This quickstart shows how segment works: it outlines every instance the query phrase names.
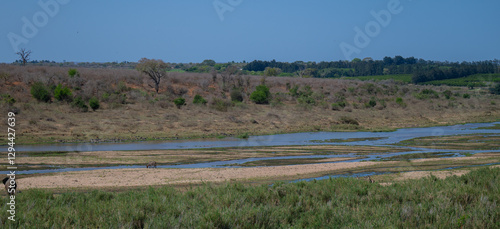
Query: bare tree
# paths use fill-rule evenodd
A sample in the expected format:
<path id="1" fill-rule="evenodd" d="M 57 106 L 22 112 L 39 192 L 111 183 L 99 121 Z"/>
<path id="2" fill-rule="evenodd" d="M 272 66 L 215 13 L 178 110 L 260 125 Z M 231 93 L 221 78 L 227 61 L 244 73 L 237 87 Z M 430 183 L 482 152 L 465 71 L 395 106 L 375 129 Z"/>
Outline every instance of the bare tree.
<path id="1" fill-rule="evenodd" d="M 232 65 L 229 66 L 228 65 L 224 71 L 223 71 L 221 75 L 222 79 L 222 90 L 224 91 L 228 91 L 229 82 L 230 82 L 235 74 L 238 73 L 238 69 L 236 66 Z"/>
<path id="2" fill-rule="evenodd" d="M 25 50 L 23 47 L 19 52 L 15 53 L 20 56 L 22 63 L 23 66 L 25 66 L 27 62 L 28 60 L 29 62 L 29 57 L 32 52 L 31 50 Z"/>
<path id="3" fill-rule="evenodd" d="M 150 85 L 149 86 L 155 89 L 155 90 L 158 95 L 159 91 L 159 86 L 162 78 L 166 76 L 167 74 L 167 70 L 169 69 L 169 65 L 161 60 L 142 58 L 136 67 L 137 70 L 148 75 L 154 83 L 154 86 Z"/>

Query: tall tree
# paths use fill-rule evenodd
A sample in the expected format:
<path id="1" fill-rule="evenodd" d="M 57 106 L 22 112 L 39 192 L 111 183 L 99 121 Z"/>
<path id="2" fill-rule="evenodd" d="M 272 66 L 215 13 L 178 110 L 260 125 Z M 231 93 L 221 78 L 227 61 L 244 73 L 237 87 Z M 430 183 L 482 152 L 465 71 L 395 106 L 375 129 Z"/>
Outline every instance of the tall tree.
<path id="1" fill-rule="evenodd" d="M 18 52 L 16 54 L 20 56 L 22 63 L 23 66 L 25 66 L 27 62 L 28 60 L 29 62 L 29 57 L 32 52 L 31 50 L 27 50 L 23 48 Z"/>
<path id="2" fill-rule="evenodd" d="M 149 86 L 155 89 L 155 90 L 158 95 L 159 91 L 159 86 L 162 78 L 166 76 L 167 76 L 167 70 L 169 69 L 169 65 L 161 60 L 142 58 L 136 67 L 137 70 L 149 76 L 153 82 L 155 86 L 149 85 Z"/>

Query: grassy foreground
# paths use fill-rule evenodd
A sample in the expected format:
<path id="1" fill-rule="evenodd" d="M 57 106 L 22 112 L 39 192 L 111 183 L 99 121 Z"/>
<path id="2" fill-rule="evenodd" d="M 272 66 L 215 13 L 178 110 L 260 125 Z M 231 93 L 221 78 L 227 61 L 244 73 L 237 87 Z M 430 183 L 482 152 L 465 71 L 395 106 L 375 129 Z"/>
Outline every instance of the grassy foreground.
<path id="1" fill-rule="evenodd" d="M 3 204 L 0 211 L 2 228 L 26 228 L 172 228 L 176 227 L 189 228 L 284 228 L 297 227 L 372 228 L 388 227 L 417 228 L 431 227 L 438 228 L 500 228 L 500 211 L 498 207 L 500 200 L 500 168 L 481 168 L 460 177 L 454 176 L 441 180 L 433 176 L 426 178 L 385 186 L 351 178 L 342 178 L 310 182 L 288 183 L 277 183 L 272 186 L 246 186 L 240 183 L 229 183 L 219 186 L 207 184 L 181 192 L 171 187 L 151 188 L 144 191 L 132 191 L 117 193 L 94 191 L 87 193 L 66 193 L 59 195 L 39 190 L 27 190 L 16 197 L 17 222 L 8 221 L 7 205 Z M 3 203 L 8 200 L 3 196 Z"/>

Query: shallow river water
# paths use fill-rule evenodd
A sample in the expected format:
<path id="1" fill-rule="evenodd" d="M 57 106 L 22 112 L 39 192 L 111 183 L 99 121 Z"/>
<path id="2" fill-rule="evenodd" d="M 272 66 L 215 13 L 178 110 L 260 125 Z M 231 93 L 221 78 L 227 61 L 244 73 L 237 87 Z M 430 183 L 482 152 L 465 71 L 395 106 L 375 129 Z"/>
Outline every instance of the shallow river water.
<path id="1" fill-rule="evenodd" d="M 406 128 L 391 132 L 325 132 L 303 133 L 285 134 L 262 136 L 252 136 L 247 139 L 228 138 L 217 140 L 186 140 L 155 142 L 138 142 L 132 143 L 64 144 L 16 146 L 16 151 L 20 152 L 35 151 L 107 151 L 136 150 L 186 149 L 226 147 L 271 146 L 300 145 L 348 145 L 371 146 L 388 146 L 406 140 L 420 137 L 475 134 L 500 134 L 500 130 L 490 129 L 477 129 L 480 128 L 494 126 L 500 122 L 492 123 L 478 123 L 440 127 L 416 128 Z M 190 164 L 172 165 L 160 165 L 159 168 L 197 168 L 220 167 L 238 167 L 237 165 L 252 161 L 312 158 L 349 158 L 356 157 L 356 155 L 333 155 L 313 155 L 255 158 Z M 365 155 L 356 159 L 341 162 L 355 162 L 380 159 L 397 155 L 413 153 L 422 153 L 437 152 L 450 153 L 451 157 L 461 156 L 465 153 L 500 152 L 500 150 L 458 150 L 415 148 L 405 147 L 411 151 L 392 153 L 385 153 Z M 127 166 L 98 167 L 78 168 L 65 168 L 55 167 L 51 169 L 17 171 L 17 174 L 52 173 L 56 172 L 79 171 L 105 169 L 143 168 L 143 165 L 135 165 Z M 345 140 L 360 139 L 352 142 L 324 142 L 331 139 L 341 139 Z M 347 174 L 339 176 L 366 176 L 375 174 Z M 319 177 L 318 179 L 323 179 L 328 177 Z M 337 162 L 324 162 L 328 163 L 339 163 Z M 0 171 L 1 174 L 7 171 Z"/>

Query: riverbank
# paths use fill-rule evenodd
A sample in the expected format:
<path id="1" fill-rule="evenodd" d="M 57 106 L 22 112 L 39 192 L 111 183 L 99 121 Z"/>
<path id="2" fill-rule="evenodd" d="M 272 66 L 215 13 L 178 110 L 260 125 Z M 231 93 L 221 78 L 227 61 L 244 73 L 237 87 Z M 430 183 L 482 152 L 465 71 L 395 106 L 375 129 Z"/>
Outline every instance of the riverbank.
<path id="1" fill-rule="evenodd" d="M 171 73 L 158 94 L 152 92 L 145 83 L 147 79 L 134 70 L 123 70 L 118 74 L 113 70 L 79 69 L 81 76 L 69 80 L 66 75 L 67 69 L 52 67 L 40 68 L 24 68 L 10 67 L 6 70 L 36 81 L 58 83 L 68 86 L 75 96 L 86 98 L 95 97 L 101 102 L 97 110 L 84 112 L 67 101 L 51 100 L 46 103 L 38 101 L 29 93 L 33 81 L 16 78 L 9 79 L 0 89 L 16 102 L 11 104 L 0 102 L 0 113 L 16 112 L 16 144 L 87 143 L 152 141 L 238 137 L 306 132 L 331 131 L 392 131 L 401 128 L 440 126 L 477 122 L 492 122 L 500 120 L 500 112 L 496 105 L 500 103 L 500 96 L 491 94 L 486 87 L 476 88 L 403 84 L 391 81 L 380 81 L 374 82 L 353 80 L 281 77 L 240 76 L 246 79 L 245 86 L 239 86 L 239 101 L 231 101 L 232 94 L 220 86 L 219 82 L 207 74 Z M 270 89 L 269 104 L 255 104 L 249 98 L 255 87 L 263 83 Z M 187 103 L 178 108 L 174 105 L 173 100 L 181 96 Z M 197 104 L 193 102 L 196 95 L 202 96 L 207 103 Z M 6 132 L 0 132 L 0 144 L 7 144 Z M 6 122 L 0 122 L 0 128 L 6 128 Z"/>

